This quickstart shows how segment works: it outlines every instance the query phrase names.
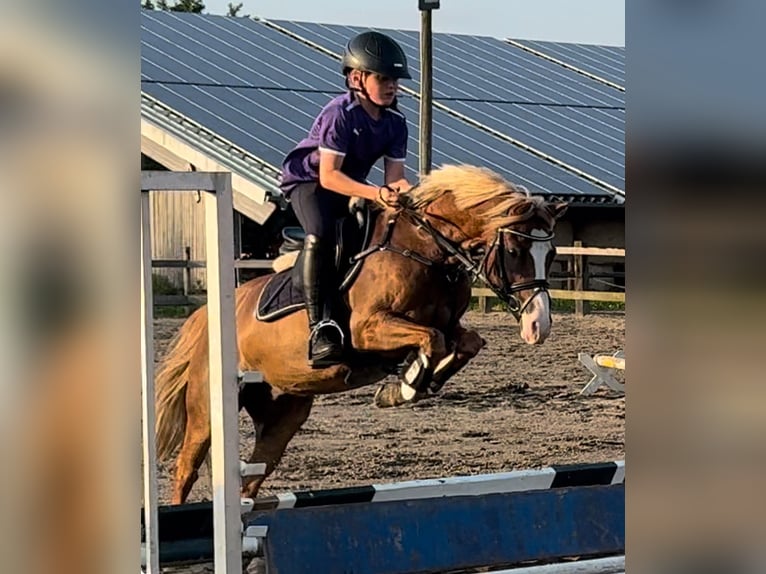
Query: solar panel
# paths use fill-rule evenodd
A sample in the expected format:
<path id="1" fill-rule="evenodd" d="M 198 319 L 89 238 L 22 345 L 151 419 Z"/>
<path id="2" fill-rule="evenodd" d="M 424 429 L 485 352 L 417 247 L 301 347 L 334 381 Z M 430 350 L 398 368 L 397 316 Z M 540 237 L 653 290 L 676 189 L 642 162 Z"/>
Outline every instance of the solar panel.
<path id="1" fill-rule="evenodd" d="M 247 19 L 165 12 L 142 12 L 142 88 L 144 92 L 277 169 L 288 151 L 304 137 L 319 109 L 344 88 L 337 60 L 263 23 Z M 620 163 L 624 113 L 619 107 L 623 94 L 548 62 L 534 74 L 531 62 L 526 66 L 535 81 L 483 84 L 457 75 L 469 62 L 459 43 L 469 37 L 444 36 L 438 42 L 444 42 L 442 100 L 451 109 L 521 140 L 611 183 L 622 178 Z M 608 197 L 612 195 L 592 182 L 439 109 L 433 109 L 433 164 L 464 163 L 486 166 L 538 193 Z M 358 28 L 279 22 L 309 40 L 318 39 L 335 53 Z M 404 95 L 399 105 L 408 118 L 410 133 L 407 175 L 414 182 L 418 167 L 418 100 Z M 491 39 L 479 39 L 472 57 L 490 52 L 502 61 L 503 50 L 534 59 L 521 49 Z M 418 49 L 416 32 L 391 32 L 408 52 Z M 523 105 L 480 101 L 494 88 Z M 551 99 L 605 106 L 603 110 L 569 108 L 547 103 Z M 545 78 L 541 70 L 553 65 L 559 75 L 563 69 L 568 80 Z M 370 178 L 381 183 L 382 171 L 378 166 Z M 412 72 L 417 74 L 417 60 L 415 56 Z M 540 99 L 544 105 L 528 105 Z"/>
<path id="2" fill-rule="evenodd" d="M 465 163 L 487 167 L 501 174 L 512 182 L 524 185 L 535 193 L 580 194 L 608 196 L 607 192 L 587 181 L 553 164 L 479 129 L 474 128 L 462 121 L 440 110 L 433 110 L 433 165 L 437 166 L 446 163 Z M 401 107 L 410 122 L 410 134 L 417 134 L 419 119 L 419 102 L 410 98 L 404 98 Z M 413 170 L 417 170 L 417 148 L 410 137 L 411 163 Z"/>
<path id="3" fill-rule="evenodd" d="M 340 72 L 327 69 L 327 57 L 306 46 L 293 41 L 285 50 L 285 36 L 255 21 L 245 18 L 230 18 L 219 16 L 202 16 L 169 12 L 147 12 L 142 16 L 142 79 L 156 81 L 288 89 L 297 90 L 335 90 L 342 86 Z"/>
<path id="4" fill-rule="evenodd" d="M 434 33 L 433 38 L 433 93 L 436 100 L 467 99 L 509 102 L 548 103 L 566 105 L 584 105 L 624 107 L 624 95 L 607 86 L 497 39 L 488 37 Z M 277 25 L 339 54 L 348 38 L 365 29 L 353 27 L 284 21 L 273 21 Z M 401 44 L 406 53 L 415 85 L 419 78 L 419 32 L 384 30 Z"/>
<path id="5" fill-rule="evenodd" d="M 144 86 L 144 91 L 189 118 L 205 126 L 217 134 L 274 166 L 279 167 L 285 155 L 307 132 L 317 112 L 335 94 L 279 91 L 265 89 L 152 83 Z M 513 182 L 527 186 L 531 191 L 541 193 L 607 195 L 603 190 L 576 176 L 505 142 L 500 142 L 488 133 L 472 128 L 461 121 L 437 110 L 434 114 L 434 146 L 433 161 L 435 166 L 447 163 L 466 163 L 485 166 L 500 173 Z M 410 133 L 407 169 L 409 178 L 415 182 L 418 167 L 417 142 L 418 102 L 410 98 L 401 98 L 400 107 L 408 119 Z M 371 176 L 372 181 L 382 184 L 382 172 L 378 166 Z"/>
<path id="6" fill-rule="evenodd" d="M 495 39 L 454 35 L 434 35 L 434 52 L 439 54 L 434 60 L 434 79 L 453 87 L 447 97 L 512 102 L 546 103 L 576 105 L 620 106 L 625 104 L 620 95 L 589 79 Z"/>
<path id="7" fill-rule="evenodd" d="M 469 102 L 451 102 L 450 107 L 490 127 L 508 135 L 619 189 L 624 189 L 624 146 L 625 114 L 624 110 L 603 109 L 583 107 L 543 106 L 520 104 Z"/>
<path id="8" fill-rule="evenodd" d="M 626 83 L 625 74 L 625 47 L 617 47 L 549 42 L 522 40 L 513 41 L 577 68 L 605 79 L 623 87 Z"/>
<path id="9" fill-rule="evenodd" d="M 266 90 L 255 88 L 235 88 L 210 86 L 149 84 L 144 86 L 144 92 L 158 99 L 175 110 L 270 164 L 278 168 L 286 152 L 304 136 L 307 128 L 316 113 L 329 98 L 330 94 Z"/>

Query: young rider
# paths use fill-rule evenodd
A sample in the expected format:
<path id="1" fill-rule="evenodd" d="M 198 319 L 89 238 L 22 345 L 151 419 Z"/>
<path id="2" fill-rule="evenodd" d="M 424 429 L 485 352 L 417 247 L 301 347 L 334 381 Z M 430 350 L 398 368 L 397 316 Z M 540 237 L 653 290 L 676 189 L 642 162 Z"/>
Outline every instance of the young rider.
<path id="1" fill-rule="evenodd" d="M 411 78 L 403 50 L 393 39 L 381 33 L 370 31 L 354 36 L 345 47 L 342 59 L 342 70 L 348 92 L 333 99 L 324 107 L 314 121 L 307 137 L 288 153 L 284 161 L 281 186 L 306 234 L 304 246 L 302 277 L 311 334 L 309 341 L 309 362 L 315 369 L 338 363 L 342 356 L 341 330 L 332 319 L 331 303 L 335 286 L 333 254 L 336 244 L 336 220 L 348 213 L 349 197 L 365 198 L 389 206 L 398 205 L 398 192 L 409 188 L 404 169 L 407 150 L 408 131 L 405 118 L 396 105 L 398 80 Z M 372 166 L 384 157 L 385 184 L 379 187 L 365 183 Z"/>

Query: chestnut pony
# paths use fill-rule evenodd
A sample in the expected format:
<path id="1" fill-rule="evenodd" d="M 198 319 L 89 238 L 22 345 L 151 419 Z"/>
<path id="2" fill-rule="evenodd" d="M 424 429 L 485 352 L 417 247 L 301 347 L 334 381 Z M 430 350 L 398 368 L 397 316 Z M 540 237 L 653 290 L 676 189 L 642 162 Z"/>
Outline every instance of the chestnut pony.
<path id="1" fill-rule="evenodd" d="M 266 475 L 244 479 L 242 495 L 254 498 L 263 480 L 274 470 L 292 437 L 309 416 L 314 395 L 339 392 L 380 381 L 398 370 L 404 382 L 383 384 L 375 399 L 378 406 L 393 406 L 435 392 L 478 353 L 485 343 L 477 332 L 464 328 L 459 321 L 469 306 L 471 285 L 477 278 L 485 282 L 509 307 L 520 326 L 521 339 L 530 344 L 541 344 L 551 332 L 551 317 L 547 275 L 555 253 L 552 242 L 555 223 L 566 210 L 566 204 L 546 202 L 485 168 L 449 165 L 433 171 L 402 197 L 402 207 L 375 212 L 371 242 L 357 275 L 342 296 L 348 308 L 351 352 L 342 364 L 312 370 L 307 363 L 308 320 L 304 309 L 267 323 L 256 319 L 255 307 L 270 275 L 256 278 L 236 289 L 236 322 L 240 371 L 261 371 L 265 382 L 241 386 L 239 403 L 253 419 L 257 440 L 249 462 L 266 462 Z M 201 307 L 183 324 L 157 374 L 157 448 L 159 459 L 167 459 L 179 448 L 172 499 L 174 505 L 185 501 L 210 446 L 207 325 L 206 308 Z"/>

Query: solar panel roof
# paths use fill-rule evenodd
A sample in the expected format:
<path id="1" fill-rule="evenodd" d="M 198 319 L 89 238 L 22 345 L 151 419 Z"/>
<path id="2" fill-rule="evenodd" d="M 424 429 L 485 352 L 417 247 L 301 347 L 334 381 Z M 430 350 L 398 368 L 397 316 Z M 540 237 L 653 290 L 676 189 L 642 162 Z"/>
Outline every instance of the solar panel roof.
<path id="1" fill-rule="evenodd" d="M 621 188 L 622 134 L 624 127 L 623 93 L 498 40 L 435 34 L 434 38 L 436 98 L 440 104 L 433 112 L 433 162 L 482 164 L 535 192 L 571 196 L 613 198 L 609 192 L 591 180 L 598 179 Z M 180 13 L 142 11 L 142 91 L 268 164 L 277 168 L 290 148 L 304 136 L 319 109 L 343 88 L 337 60 L 310 45 L 314 41 L 336 53 L 356 28 L 285 22 L 277 24 L 301 36 L 300 40 L 268 24 L 250 19 Z M 410 131 L 408 170 L 413 179 L 417 169 L 418 100 L 404 94 L 399 105 L 407 117 Z M 417 33 L 392 32 L 411 57 L 413 75 L 417 74 Z M 462 71 L 484 60 L 496 71 L 494 79 L 483 84 Z M 512 143 L 514 137 L 542 152 L 537 155 Z M 502 81 L 511 66 L 518 69 L 514 80 Z M 563 166 L 544 158 L 543 154 L 556 155 Z M 383 176 L 378 168 L 371 177 L 378 182 Z M 578 175 L 577 168 L 592 174 L 588 179 Z M 459 114 L 470 116 L 472 123 L 459 118 Z M 497 138 L 499 131 L 510 136 Z"/>
<path id="2" fill-rule="evenodd" d="M 316 91 L 339 89 L 338 72 L 330 73 L 326 70 L 327 57 L 313 49 L 292 40 L 286 50 L 286 36 L 251 19 L 166 12 L 150 12 L 142 11 L 142 81 L 186 83 L 204 85 L 221 85 Z"/>
<path id="3" fill-rule="evenodd" d="M 145 85 L 144 91 L 184 115 L 193 119 L 243 149 L 257 152 L 259 158 L 274 166 L 279 166 L 286 152 L 305 135 L 318 109 L 336 94 L 317 92 L 274 91 L 260 88 L 253 88 L 175 84 L 169 85 L 156 83 Z M 545 193 L 555 189 L 557 194 L 603 194 L 602 190 L 593 184 L 506 142 L 500 142 L 493 136 L 480 130 L 467 130 L 464 122 L 436 109 L 433 118 L 434 125 L 433 158 L 434 165 L 449 163 L 467 163 L 485 166 L 498 172 L 510 180 L 524 185 L 534 192 Z M 400 107 L 407 117 L 410 134 L 409 149 L 417 151 L 418 102 L 410 98 L 401 98 Z M 417 154 L 409 153 L 407 165 L 409 175 L 414 178 L 418 168 Z M 382 173 L 379 166 L 370 177 L 382 184 Z"/>
<path id="4" fill-rule="evenodd" d="M 618 189 L 624 189 L 624 142 L 625 114 L 623 110 L 576 107 L 542 106 L 502 103 L 470 102 L 450 102 L 450 107 L 537 149 Z"/>
<path id="5" fill-rule="evenodd" d="M 626 83 L 625 74 L 625 47 L 619 47 L 576 44 L 522 40 L 514 40 L 515 43 L 527 47 L 579 69 L 610 81 L 624 88 Z"/>
<path id="6" fill-rule="evenodd" d="M 500 40 L 489 37 L 437 33 L 433 35 L 433 98 L 438 99 L 470 99 L 508 102 L 547 103 L 563 105 L 590 105 L 624 107 L 624 96 L 620 92 Z M 339 54 L 348 38 L 365 29 L 356 27 L 285 21 L 273 21 L 273 23 L 329 50 Z M 414 83 L 419 83 L 419 32 L 384 30 L 402 45 L 406 53 Z"/>

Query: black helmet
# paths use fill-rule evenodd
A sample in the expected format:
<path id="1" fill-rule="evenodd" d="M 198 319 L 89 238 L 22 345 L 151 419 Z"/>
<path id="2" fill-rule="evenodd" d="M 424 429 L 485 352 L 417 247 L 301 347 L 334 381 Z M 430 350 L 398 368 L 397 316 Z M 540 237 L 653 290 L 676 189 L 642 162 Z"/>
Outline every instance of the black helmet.
<path id="1" fill-rule="evenodd" d="M 345 46 L 342 59 L 342 69 L 344 76 L 351 68 L 395 78 L 411 79 L 408 69 L 406 57 L 404 52 L 397 42 L 388 36 L 374 31 L 368 31 L 353 37 Z"/>

